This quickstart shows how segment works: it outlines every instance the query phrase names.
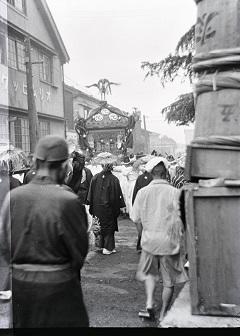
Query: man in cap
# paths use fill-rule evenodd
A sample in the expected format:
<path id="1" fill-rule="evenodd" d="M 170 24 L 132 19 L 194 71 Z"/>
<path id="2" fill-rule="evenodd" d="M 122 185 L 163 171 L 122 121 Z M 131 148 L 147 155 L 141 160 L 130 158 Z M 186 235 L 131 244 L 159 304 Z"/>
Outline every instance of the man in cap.
<path id="1" fill-rule="evenodd" d="M 63 138 L 56 136 L 46 136 L 38 142 L 35 153 L 36 167 L 36 174 L 30 183 L 15 189 L 5 199 L 1 215 L 0 226 L 0 246 L 1 266 L 12 268 L 13 327 L 19 328 L 64 327 L 85 327 L 89 325 L 88 317 L 83 300 L 81 285 L 79 281 L 79 272 L 83 265 L 88 249 L 87 222 L 85 210 L 74 193 L 65 189 L 61 186 L 64 180 L 67 167 L 68 153 L 68 146 Z"/>
<path id="2" fill-rule="evenodd" d="M 159 324 L 165 315 L 170 303 L 174 290 L 174 286 L 178 283 L 185 282 L 187 278 L 180 255 L 180 242 L 183 229 L 180 217 L 179 202 L 179 190 L 171 186 L 166 180 L 167 174 L 168 163 L 166 159 L 162 157 L 155 157 L 146 164 L 146 171 L 152 174 L 153 180 L 145 187 L 138 191 L 133 207 L 132 219 L 137 225 L 138 229 L 142 234 L 141 242 L 142 250 L 137 272 L 137 279 L 145 282 L 146 298 L 146 310 L 138 312 L 140 317 L 154 318 L 154 314 L 153 305 L 154 307 L 153 296 L 156 283 L 160 272 L 163 283 L 162 304 L 159 320 Z"/>

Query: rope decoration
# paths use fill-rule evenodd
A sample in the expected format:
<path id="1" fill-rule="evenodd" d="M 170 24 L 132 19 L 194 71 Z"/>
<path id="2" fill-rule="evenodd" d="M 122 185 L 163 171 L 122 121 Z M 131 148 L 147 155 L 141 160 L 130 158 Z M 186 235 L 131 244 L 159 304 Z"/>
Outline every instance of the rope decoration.
<path id="1" fill-rule="evenodd" d="M 235 65 L 239 65 L 240 61 L 240 48 L 230 48 L 228 49 L 223 49 L 215 50 L 205 53 L 200 53 L 194 56 L 193 59 L 193 66 L 192 64 L 193 71 L 197 72 L 202 71 L 205 69 L 213 68 L 223 66 Z"/>
<path id="2" fill-rule="evenodd" d="M 215 73 L 211 74 L 203 73 L 199 78 L 198 82 L 193 86 L 195 97 L 203 93 L 214 91 L 217 91 L 223 89 L 240 89 L 240 71 L 228 71 L 220 72 L 216 71 Z"/>

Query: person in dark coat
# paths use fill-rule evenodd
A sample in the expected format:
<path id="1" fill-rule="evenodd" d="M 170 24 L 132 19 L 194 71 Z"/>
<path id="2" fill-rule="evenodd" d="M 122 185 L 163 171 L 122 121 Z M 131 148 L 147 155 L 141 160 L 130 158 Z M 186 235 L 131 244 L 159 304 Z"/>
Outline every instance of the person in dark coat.
<path id="1" fill-rule="evenodd" d="M 91 180 L 93 176 L 90 169 L 86 168 L 85 165 L 85 156 L 77 152 L 73 152 L 72 157 L 73 158 L 72 163 L 73 170 L 72 174 L 67 183 L 67 184 L 78 196 L 82 204 L 85 204 L 86 202 L 89 189 Z"/>
<path id="2" fill-rule="evenodd" d="M 94 217 L 96 217 L 99 219 L 101 230 L 101 248 L 103 248 L 102 253 L 107 254 L 115 253 L 115 240 L 114 235 L 115 231 L 118 231 L 118 226 L 117 219 L 120 214 L 120 209 L 126 207 L 124 200 L 122 192 L 118 178 L 112 174 L 113 166 L 112 164 L 108 164 L 101 166 L 103 167 L 103 171 L 93 176 L 90 187 L 86 203 L 90 205 L 89 210 L 90 214 Z"/>
<path id="3" fill-rule="evenodd" d="M 144 173 L 138 176 L 138 177 L 135 184 L 133 192 L 132 201 L 132 206 L 134 203 L 134 201 L 136 197 L 138 191 L 149 184 L 152 180 L 153 178 L 151 174 L 146 171 L 144 171 Z M 137 244 L 136 249 L 139 252 L 141 252 L 141 234 L 142 233 L 138 232 Z"/>
<path id="4" fill-rule="evenodd" d="M 13 177 L 11 172 L 9 172 L 9 169 L 6 164 L 0 163 L 0 209 L 1 209 L 3 202 L 7 193 L 11 190 L 20 186 L 21 186 L 21 183 L 17 178 Z"/>
<path id="5" fill-rule="evenodd" d="M 88 315 L 84 303 L 79 275 L 88 251 L 87 220 L 85 209 L 80 203 L 78 197 L 72 192 L 66 190 L 62 186 L 67 168 L 68 148 L 66 141 L 58 136 L 47 136 L 39 140 L 35 153 L 37 173 L 33 180 L 28 184 L 12 190 L 5 198 L 0 218 L 0 267 L 7 269 L 12 269 L 12 289 L 13 328 L 72 327 L 89 327 Z"/>

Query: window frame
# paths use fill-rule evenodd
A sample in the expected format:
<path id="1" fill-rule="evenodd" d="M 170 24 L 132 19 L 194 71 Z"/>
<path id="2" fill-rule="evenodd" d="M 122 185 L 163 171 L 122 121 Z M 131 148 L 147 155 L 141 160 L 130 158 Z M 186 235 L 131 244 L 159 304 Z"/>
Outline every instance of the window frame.
<path id="1" fill-rule="evenodd" d="M 43 51 L 38 49 L 38 57 L 39 61 L 44 61 L 42 62 L 44 63 L 40 63 L 39 70 L 39 77 L 41 81 L 52 85 L 53 83 L 53 60 L 51 55 Z M 45 64 L 44 60 L 48 59 L 48 69 L 49 73 L 46 72 L 46 66 L 45 68 L 46 62 Z"/>
<path id="2" fill-rule="evenodd" d="M 8 4 L 9 5 L 15 9 L 17 11 L 22 14 L 26 15 L 26 0 L 20 0 L 22 4 L 22 9 L 20 9 L 20 8 L 16 6 L 16 0 L 6 0 Z"/>
<path id="3" fill-rule="evenodd" d="M 50 135 L 50 121 L 45 119 L 39 119 L 39 133 L 40 137 L 43 137 L 47 135 Z"/>
<path id="4" fill-rule="evenodd" d="M 25 62 L 23 62 L 21 61 L 25 59 L 25 56 L 20 55 L 18 47 L 18 45 L 24 46 L 23 47 L 22 51 L 23 50 L 25 49 L 24 44 L 24 42 L 17 38 L 12 36 L 9 36 L 8 39 L 8 52 L 7 63 L 8 67 L 18 71 L 24 72 L 25 74 L 26 70 L 26 65 L 24 69 L 23 70 L 23 66 Z M 9 41 L 12 41 L 14 44 L 14 49 L 16 61 L 16 67 L 15 67 L 11 64 L 9 64 L 9 52 L 10 50 Z"/>
<path id="5" fill-rule="evenodd" d="M 4 46 L 2 50 L 3 50 L 3 57 L 1 54 L 0 60 L 0 64 L 7 66 L 8 64 L 8 57 L 7 53 L 8 47 L 7 45 L 8 41 L 6 34 L 4 34 L 1 30 L 0 33 L 0 37 L 2 37 L 4 41 L 3 47 Z M 2 61 L 3 58 L 3 63 Z"/>

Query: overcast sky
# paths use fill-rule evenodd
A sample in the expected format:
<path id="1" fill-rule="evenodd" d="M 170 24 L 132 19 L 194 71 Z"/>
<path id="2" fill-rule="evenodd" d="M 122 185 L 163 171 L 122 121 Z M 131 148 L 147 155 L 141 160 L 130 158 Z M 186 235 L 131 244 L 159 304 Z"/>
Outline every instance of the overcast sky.
<path id="1" fill-rule="evenodd" d="M 167 124 L 161 114 L 161 109 L 174 101 L 178 95 L 191 90 L 190 84 L 177 81 L 162 88 L 159 79 L 154 77 L 144 80 L 145 73 L 141 68 L 141 62 L 146 61 L 156 62 L 174 50 L 179 39 L 196 21 L 196 3 L 192 0 L 47 0 L 50 9 L 70 57 L 70 62 L 65 67 L 65 79 L 66 83 L 76 87 L 100 99 L 97 88 L 86 89 L 86 85 L 97 83 L 99 79 L 105 78 L 122 84 L 118 86 L 112 86 L 112 95 L 108 95 L 107 99 L 109 103 L 128 112 L 132 112 L 132 107 L 137 107 L 146 117 L 147 129 L 156 132 L 170 136 L 178 142 L 184 143 L 184 127 L 177 127 L 173 124 Z"/>

